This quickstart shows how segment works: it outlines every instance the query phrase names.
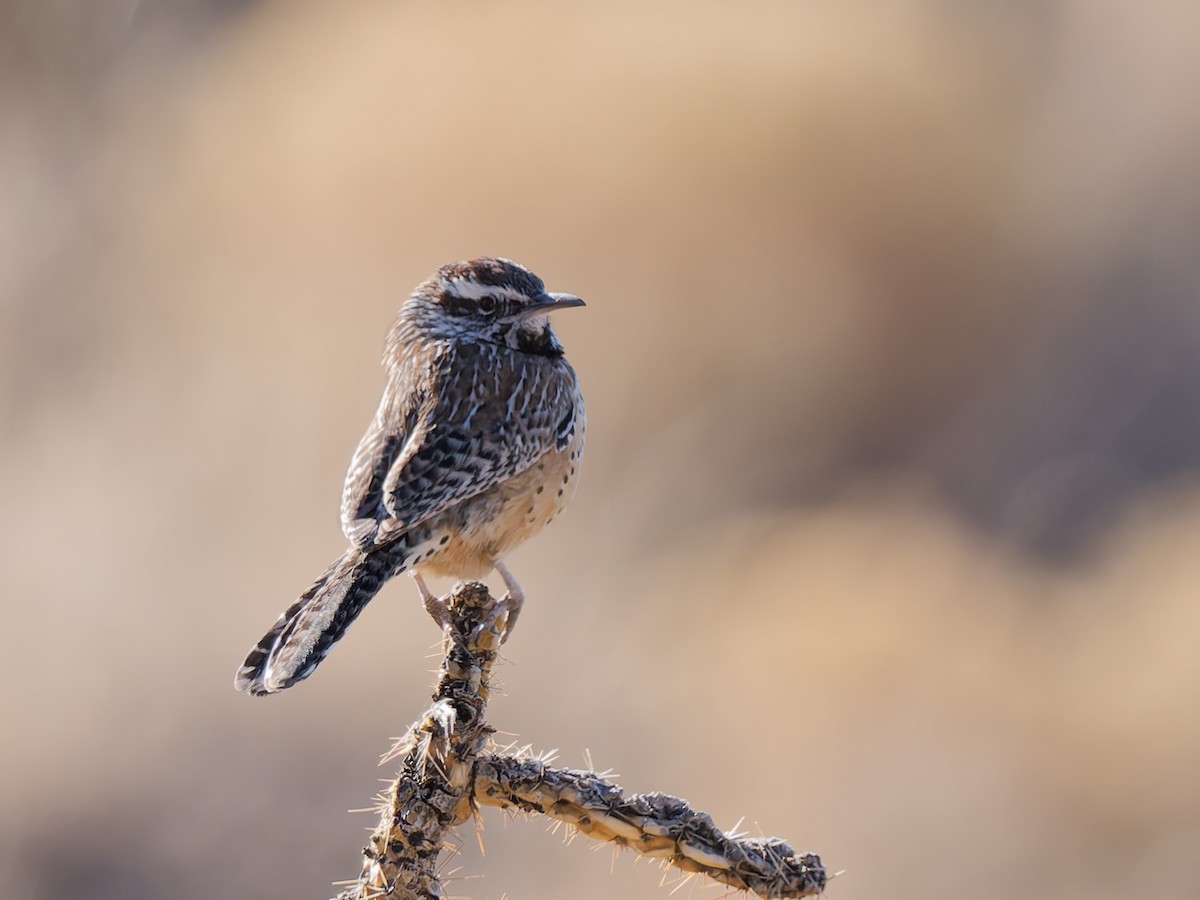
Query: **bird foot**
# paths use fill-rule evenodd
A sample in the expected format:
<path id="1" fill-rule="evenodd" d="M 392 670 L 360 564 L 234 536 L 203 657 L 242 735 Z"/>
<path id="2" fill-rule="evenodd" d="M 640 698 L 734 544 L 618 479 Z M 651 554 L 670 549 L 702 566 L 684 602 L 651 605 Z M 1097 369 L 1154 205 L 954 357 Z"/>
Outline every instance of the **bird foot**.
<path id="1" fill-rule="evenodd" d="M 500 603 L 505 612 L 505 623 L 500 638 L 501 645 L 506 642 L 514 629 L 524 603 L 524 594 L 508 592 L 501 598 Z"/>
<path id="2" fill-rule="evenodd" d="M 415 582 L 425 609 L 443 631 L 450 623 L 449 605 L 446 599 L 436 596 L 429 589 L 422 577 L 414 571 L 411 576 Z"/>
<path id="3" fill-rule="evenodd" d="M 507 592 L 499 603 L 505 611 L 505 625 L 501 635 L 501 644 L 505 643 L 514 629 L 524 603 L 525 597 L 523 590 L 512 574 L 502 562 L 496 561 L 494 565 L 495 570 L 500 574 L 506 585 Z"/>

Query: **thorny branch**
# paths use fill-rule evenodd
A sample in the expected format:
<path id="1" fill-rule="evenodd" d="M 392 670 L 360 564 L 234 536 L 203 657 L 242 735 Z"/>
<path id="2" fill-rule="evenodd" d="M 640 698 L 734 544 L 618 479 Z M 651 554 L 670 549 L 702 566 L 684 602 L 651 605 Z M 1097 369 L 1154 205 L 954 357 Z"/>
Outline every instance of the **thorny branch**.
<path id="1" fill-rule="evenodd" d="M 764 898 L 800 898 L 822 893 L 828 877 L 816 854 L 797 855 L 788 844 L 778 838 L 749 838 L 719 831 L 707 814 L 693 810 L 684 800 L 660 793 L 625 795 L 620 788 L 592 772 L 549 767 L 544 760 L 524 754 L 481 752 L 492 730 L 484 721 L 490 672 L 507 623 L 507 609 L 480 583 L 458 585 L 449 598 L 443 645 L 445 653 L 432 705 L 386 758 L 403 758 L 400 772 L 382 800 L 380 822 L 363 852 L 364 862 L 358 881 L 335 900 L 390 898 L 429 900 L 446 896 L 436 868 L 448 831 L 464 822 L 482 805 L 542 814 L 568 824 L 589 837 L 626 847 L 689 873 L 696 873 Z"/>

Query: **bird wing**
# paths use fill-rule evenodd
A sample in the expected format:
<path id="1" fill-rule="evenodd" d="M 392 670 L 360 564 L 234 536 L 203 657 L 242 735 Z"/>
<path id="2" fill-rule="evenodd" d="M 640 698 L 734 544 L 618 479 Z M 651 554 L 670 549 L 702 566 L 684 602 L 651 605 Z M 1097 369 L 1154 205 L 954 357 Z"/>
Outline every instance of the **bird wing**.
<path id="1" fill-rule="evenodd" d="M 396 398 L 390 383 L 383 396 L 378 411 L 356 449 L 346 476 L 340 512 L 343 532 L 353 546 L 362 546 L 372 542 L 382 519 L 387 516 L 383 494 L 383 485 L 394 461 L 417 430 L 426 400 L 425 392 L 415 391 Z"/>
<path id="2" fill-rule="evenodd" d="M 370 502 L 378 492 L 375 522 L 357 525 L 358 543 L 385 543 L 403 529 L 407 529 L 527 469 L 548 452 L 567 446 L 577 426 L 574 375 L 562 360 L 531 355 L 490 344 L 455 343 L 434 358 L 425 373 L 423 389 L 415 391 L 404 405 L 408 411 L 403 426 L 373 441 L 376 465 L 355 480 L 367 488 L 361 495 Z"/>

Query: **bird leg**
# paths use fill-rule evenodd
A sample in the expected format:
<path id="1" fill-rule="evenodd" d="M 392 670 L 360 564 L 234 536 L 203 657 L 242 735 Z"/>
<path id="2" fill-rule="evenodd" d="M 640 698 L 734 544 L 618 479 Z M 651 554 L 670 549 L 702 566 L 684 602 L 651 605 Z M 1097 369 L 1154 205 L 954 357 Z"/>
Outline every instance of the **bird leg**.
<path id="1" fill-rule="evenodd" d="M 506 585 L 507 593 L 500 601 L 507 611 L 505 628 L 501 637 L 501 643 L 506 642 L 514 628 L 524 603 L 525 598 L 523 590 L 509 569 L 501 561 L 497 560 L 493 564 L 494 569 L 500 574 Z"/>
<path id="2" fill-rule="evenodd" d="M 414 569 L 410 574 L 418 589 L 425 609 L 439 626 L 444 629 L 450 622 L 448 605 L 445 600 L 434 595 L 430 590 L 421 575 Z"/>

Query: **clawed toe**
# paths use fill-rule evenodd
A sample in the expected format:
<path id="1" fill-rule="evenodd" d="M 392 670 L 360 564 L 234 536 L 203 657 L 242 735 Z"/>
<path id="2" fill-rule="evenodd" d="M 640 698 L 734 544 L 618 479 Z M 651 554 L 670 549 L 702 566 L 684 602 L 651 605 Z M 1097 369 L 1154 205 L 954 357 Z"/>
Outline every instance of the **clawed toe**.
<path id="1" fill-rule="evenodd" d="M 425 609 L 443 631 L 450 623 L 450 619 L 449 606 L 445 599 L 431 595 L 423 599 Z"/>
<path id="2" fill-rule="evenodd" d="M 501 576 L 507 588 L 507 593 L 501 600 L 501 604 L 506 610 L 506 620 L 504 630 L 501 636 L 501 644 L 507 641 L 514 628 L 524 603 L 524 592 L 520 585 L 512 574 L 502 562 L 498 560 L 494 562 L 494 568 Z"/>
<path id="3" fill-rule="evenodd" d="M 501 645 L 506 642 L 514 629 L 524 603 L 524 595 L 509 592 L 501 599 L 500 604 L 505 613 L 505 622 L 501 637 Z"/>
<path id="4" fill-rule="evenodd" d="M 443 630 L 450 624 L 449 604 L 446 600 L 435 595 L 429 589 L 422 577 L 414 571 L 412 577 L 418 588 L 424 607 L 428 613 Z"/>

